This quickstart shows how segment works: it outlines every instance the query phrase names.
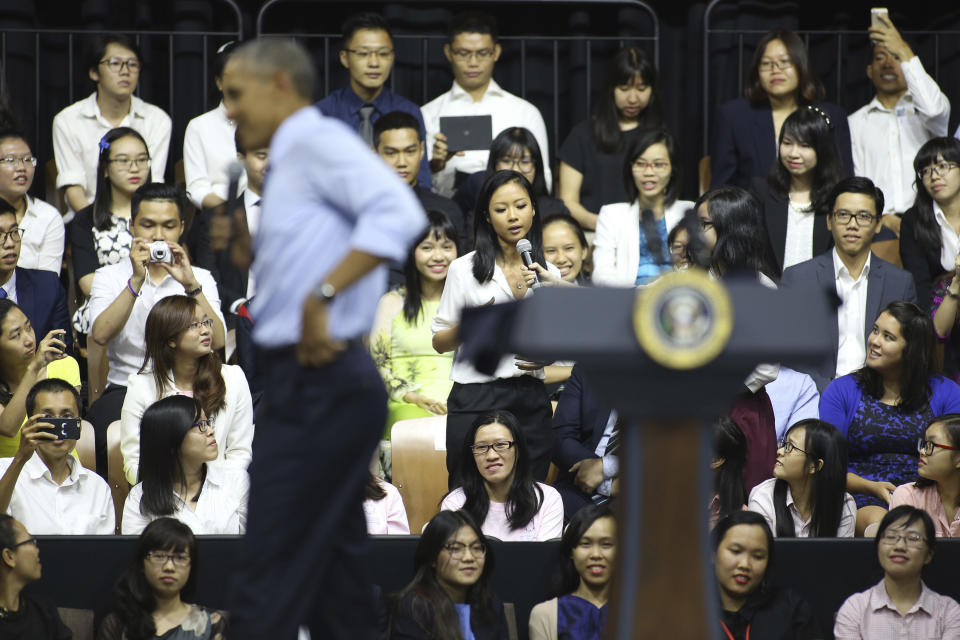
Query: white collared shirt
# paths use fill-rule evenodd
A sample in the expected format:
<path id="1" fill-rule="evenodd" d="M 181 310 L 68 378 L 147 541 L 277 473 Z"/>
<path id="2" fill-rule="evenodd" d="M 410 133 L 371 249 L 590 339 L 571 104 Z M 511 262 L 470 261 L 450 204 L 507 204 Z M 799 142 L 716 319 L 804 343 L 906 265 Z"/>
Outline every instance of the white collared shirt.
<path id="1" fill-rule="evenodd" d="M 96 192 L 96 171 L 100 151 L 99 142 L 104 135 L 114 127 L 102 115 L 96 100 L 96 91 L 89 96 L 65 108 L 56 115 L 53 121 L 53 144 L 58 175 L 56 185 L 59 189 L 73 184 L 83 187 L 86 199 L 92 203 Z M 171 134 L 172 120 L 162 109 L 146 102 L 135 96 L 131 96 L 131 109 L 118 126 L 127 126 L 139 132 L 147 143 L 151 160 L 152 181 L 163 182 Z"/>
<path id="2" fill-rule="evenodd" d="M 254 193 L 248 189 L 244 191 L 244 204 L 248 227 L 251 237 L 255 237 L 259 228 L 261 208 L 261 195 Z M 256 293 L 256 288 L 254 275 L 252 270 L 248 270 L 248 283 L 246 295 L 247 300 L 251 299 Z"/>
<path id="3" fill-rule="evenodd" d="M 883 189 L 885 200 L 884 213 L 903 213 L 913 205 L 916 195 L 913 161 L 920 147 L 933 137 L 946 136 L 951 104 L 932 77 L 926 73 L 919 58 L 915 56 L 908 61 L 900 63 L 907 86 L 907 92 L 892 110 L 884 107 L 877 97 L 848 117 L 855 175 L 867 177 Z"/>
<path id="4" fill-rule="evenodd" d="M 126 387 L 129 376 L 137 372 L 143 364 L 145 353 L 145 323 L 149 312 L 160 299 L 173 295 L 184 295 L 185 287 L 167 273 L 159 284 L 154 283 L 148 274 L 124 326 L 110 342 L 108 348 L 109 371 L 107 379 L 109 383 Z M 103 266 L 95 271 L 88 305 L 91 327 L 102 312 L 106 310 L 119 295 L 132 295 L 129 291 L 124 293 L 133 274 L 132 266 L 129 260 L 123 260 L 116 264 Z M 215 312 L 219 321 L 224 322 L 220 306 L 220 300 L 215 281 L 208 270 L 193 266 L 194 276 L 202 288 L 202 293 Z"/>
<path id="5" fill-rule="evenodd" d="M 11 272 L 10 277 L 7 282 L 0 285 L 0 289 L 3 289 L 6 293 L 6 298 L 15 303 L 19 303 L 16 290 L 16 270 Z"/>
<path id="6" fill-rule="evenodd" d="M 100 476 L 84 468 L 73 455 L 67 455 L 66 460 L 70 470 L 69 476 L 59 485 L 54 481 L 49 469 L 36 452 L 25 464 L 16 482 L 7 512 L 23 524 L 30 533 L 36 535 L 113 535 L 115 528 L 115 515 L 112 494 L 108 485 Z M 14 458 L 0 458 L 0 476 L 6 473 Z"/>
<path id="7" fill-rule="evenodd" d="M 222 100 L 217 107 L 190 120 L 184 133 L 183 152 L 183 162 L 187 193 L 189 198 L 197 208 L 202 208 L 202 200 L 211 193 L 222 199 L 227 200 L 228 180 L 228 165 L 238 160 L 235 139 L 236 124 L 227 118 L 226 109 Z M 238 189 L 242 191 L 246 188 L 246 175 L 245 170 L 241 175 Z"/>
<path id="8" fill-rule="evenodd" d="M 839 343 L 837 359 L 836 377 L 840 377 L 862 367 L 866 358 L 865 333 L 866 319 L 865 319 L 868 283 L 872 252 L 868 254 L 867 259 L 858 279 L 854 280 L 834 248 L 832 252 L 837 293 L 842 302 L 837 311 Z"/>
<path id="9" fill-rule="evenodd" d="M 493 137 L 511 126 L 527 128 L 536 138 L 542 153 L 546 184 L 549 191 L 552 183 L 551 165 L 546 128 L 541 114 L 533 104 L 504 90 L 491 78 L 488 88 L 479 102 L 474 102 L 472 97 L 455 82 L 449 91 L 439 96 L 421 108 L 426 131 L 426 146 L 429 160 L 432 156 L 434 135 L 440 131 L 440 116 L 462 116 L 491 115 Z M 490 150 L 472 150 L 464 152 L 464 156 L 454 156 L 448 160 L 443 171 L 433 174 L 434 192 L 449 197 L 455 192 L 454 180 L 456 171 L 469 174 L 486 170 Z"/>
<path id="10" fill-rule="evenodd" d="M 495 264 L 492 279 L 485 283 L 478 283 L 472 272 L 475 250 L 454 260 L 449 267 L 437 314 L 433 319 L 430 329 L 433 333 L 459 325 L 462 311 L 466 307 L 476 307 L 485 305 L 492 300 L 496 303 L 515 302 L 512 288 L 501 268 Z M 516 366 L 515 354 L 507 354 L 502 357 L 493 376 L 482 374 L 470 364 L 459 359 L 461 349 L 457 348 L 449 379 L 461 384 L 490 382 L 497 379 L 531 375 L 542 380 L 545 376 L 542 368 L 532 372 L 522 370 Z M 545 266 L 552 274 L 559 276 L 561 272 L 552 264 L 547 262 Z M 524 298 L 533 295 L 534 289 L 527 289 Z"/>
<path id="11" fill-rule="evenodd" d="M 791 199 L 788 203 L 786 235 L 783 269 L 813 258 L 813 251 L 814 210 L 809 203 L 803 207 L 797 206 Z"/>
<path id="12" fill-rule="evenodd" d="M 751 490 L 747 506 L 749 510 L 761 514 L 766 520 L 776 537 L 776 514 L 774 502 L 774 489 L 777 478 L 770 478 L 757 485 Z M 843 509 L 836 537 L 853 537 L 855 532 L 856 512 L 856 504 L 854 498 L 848 493 L 844 493 Z M 792 518 L 796 537 L 811 537 L 810 529 L 812 518 L 804 520 L 794 502 L 789 485 L 786 490 L 786 506 Z"/>
<path id="13" fill-rule="evenodd" d="M 19 257 L 17 266 L 28 269 L 45 270 L 60 274 L 65 242 L 65 228 L 62 217 L 56 208 L 42 200 L 32 198 L 26 194 L 26 210 L 23 218 L 19 225 L 23 232 Z"/>
<path id="14" fill-rule="evenodd" d="M 249 479 L 246 470 L 218 465 L 207 465 L 207 472 L 195 509 L 189 508 L 180 496 L 175 495 L 176 509 L 170 516 L 189 526 L 195 535 L 219 535 L 244 534 L 246 530 Z M 121 522 L 121 533 L 125 535 L 139 535 L 150 522 L 162 516 L 146 516 L 139 511 L 143 493 L 143 484 L 139 483 L 131 489 L 125 502 Z"/>
<path id="15" fill-rule="evenodd" d="M 935 220 L 940 227 L 941 245 L 941 250 L 940 259 L 944 270 L 950 272 L 954 270 L 956 257 L 960 248 L 960 237 L 949 221 L 946 218 L 939 204 L 932 201 Z"/>

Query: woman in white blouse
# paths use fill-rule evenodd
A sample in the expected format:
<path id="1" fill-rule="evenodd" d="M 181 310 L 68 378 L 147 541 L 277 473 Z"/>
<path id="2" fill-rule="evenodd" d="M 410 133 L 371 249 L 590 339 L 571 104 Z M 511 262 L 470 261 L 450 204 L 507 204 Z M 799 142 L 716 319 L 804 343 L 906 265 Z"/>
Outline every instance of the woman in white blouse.
<path id="1" fill-rule="evenodd" d="M 672 136 L 666 130 L 654 129 L 637 135 L 626 150 L 623 170 L 625 185 L 631 201 L 602 206 L 598 214 L 593 256 L 594 268 L 592 279 L 596 285 L 630 287 L 648 282 L 665 272 L 673 269 L 667 242 L 668 234 L 683 218 L 685 212 L 693 207 L 693 202 L 676 199 L 680 189 L 679 166 L 676 145 Z M 641 212 L 648 210 L 653 214 L 649 223 L 656 230 L 657 238 L 648 238 L 644 229 L 650 229 L 641 222 Z M 659 259 L 650 249 L 651 242 L 660 245 Z"/>
<path id="2" fill-rule="evenodd" d="M 533 261 L 548 268 L 536 270 L 543 284 L 561 284 L 559 269 L 545 262 L 542 249 L 542 224 L 530 183 L 519 173 L 503 169 L 487 178 L 481 190 L 474 217 L 475 250 L 456 259 L 450 264 L 438 311 L 432 323 L 433 347 L 443 354 L 460 346 L 458 331 L 463 308 L 515 301 L 532 294 L 529 284 L 534 273 L 525 267 L 516 248 L 518 240 L 529 240 Z M 507 409 L 519 419 L 529 446 L 534 479 L 545 480 L 552 450 L 551 406 L 544 385 L 543 363 L 526 362 L 511 354 L 501 359 L 493 375 L 482 374 L 469 363 L 461 361 L 457 353 L 451 369 L 452 386 L 447 402 L 446 456 L 451 488 L 458 486 L 461 453 L 469 427 L 478 416 L 494 409 Z"/>
<path id="3" fill-rule="evenodd" d="M 141 446 L 143 454 L 139 471 L 141 482 L 132 488 L 125 502 L 121 525 L 122 534 L 139 534 L 149 522 L 163 516 L 173 517 L 187 524 L 195 534 L 244 534 L 246 527 L 249 481 L 246 470 L 208 464 L 217 459 L 218 445 L 212 420 L 206 418 L 198 401 L 180 394 L 161 399 L 146 409 L 141 424 Z"/>
<path id="4" fill-rule="evenodd" d="M 161 299 L 150 311 L 145 325 L 146 357 L 140 372 L 129 376 L 127 392 L 121 412 L 121 451 L 124 462 L 124 472 L 130 484 L 136 484 L 140 454 L 140 422 L 146 408 L 162 397 L 176 394 L 194 397 L 215 426 L 219 442 L 217 462 L 226 466 L 245 470 L 250 461 L 253 435 L 253 409 L 248 383 L 240 367 L 221 364 L 219 357 L 212 348 L 212 321 L 193 297 L 178 295 Z"/>

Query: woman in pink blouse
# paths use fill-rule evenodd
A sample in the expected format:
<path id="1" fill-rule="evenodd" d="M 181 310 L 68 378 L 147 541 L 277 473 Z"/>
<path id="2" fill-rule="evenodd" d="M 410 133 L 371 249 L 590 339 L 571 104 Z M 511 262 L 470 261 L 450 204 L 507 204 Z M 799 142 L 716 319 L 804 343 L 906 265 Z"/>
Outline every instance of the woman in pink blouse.
<path id="1" fill-rule="evenodd" d="M 906 504 L 923 510 L 932 518 L 937 537 L 960 537 L 960 414 L 948 414 L 937 418 L 926 429 L 925 436 L 918 441 L 919 460 L 917 481 L 899 486 L 893 493 L 890 503 L 891 508 Z"/>

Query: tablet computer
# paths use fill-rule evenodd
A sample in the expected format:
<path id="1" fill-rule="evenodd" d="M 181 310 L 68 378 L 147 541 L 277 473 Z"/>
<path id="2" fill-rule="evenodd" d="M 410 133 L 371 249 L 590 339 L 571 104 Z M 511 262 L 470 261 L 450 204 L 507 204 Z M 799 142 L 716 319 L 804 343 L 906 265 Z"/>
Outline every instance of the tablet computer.
<path id="1" fill-rule="evenodd" d="M 440 131 L 446 136 L 448 148 L 451 152 L 475 150 L 489 150 L 492 142 L 492 118 L 489 114 L 479 116 L 458 116 L 440 117 Z"/>

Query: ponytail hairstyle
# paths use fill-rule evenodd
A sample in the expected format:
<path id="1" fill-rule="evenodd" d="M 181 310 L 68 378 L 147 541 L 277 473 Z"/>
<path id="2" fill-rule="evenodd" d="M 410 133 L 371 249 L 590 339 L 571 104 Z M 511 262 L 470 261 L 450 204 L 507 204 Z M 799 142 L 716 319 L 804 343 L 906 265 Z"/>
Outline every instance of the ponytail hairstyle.
<path id="1" fill-rule="evenodd" d="M 475 253 L 473 259 L 473 275 L 477 282 L 482 284 L 490 281 L 493 276 L 497 256 L 501 254 L 501 249 L 497 235 L 489 221 L 489 205 L 494 193 L 501 187 L 509 183 L 514 183 L 525 189 L 533 211 L 532 222 L 526 238 L 531 244 L 533 261 L 541 265 L 545 265 L 542 247 L 542 222 L 537 207 L 537 200 L 532 187 L 523 175 L 518 172 L 510 170 L 501 170 L 487 176 L 479 193 L 474 218 Z"/>
<path id="2" fill-rule="evenodd" d="M 146 345 L 144 362 L 139 371 L 143 373 L 151 366 L 158 398 L 173 385 L 173 368 L 176 349 L 171 343 L 175 343 L 180 335 L 189 329 L 194 320 L 194 313 L 200 307 L 196 299 L 183 295 L 165 297 L 157 302 L 150 311 L 146 321 L 145 332 Z M 198 358 L 198 368 L 193 384 L 193 393 L 208 418 L 214 418 L 226 405 L 225 397 L 226 393 L 225 382 L 222 375 L 220 358 L 216 351 L 211 352 Z"/>
<path id="3" fill-rule="evenodd" d="M 117 127 L 107 132 L 101 139 L 99 143 L 99 150 L 96 181 L 96 191 L 93 204 L 92 219 L 93 225 L 97 230 L 105 231 L 111 227 L 112 190 L 107 171 L 110 161 L 110 147 L 113 142 L 124 137 L 133 137 L 139 140 L 143 145 L 148 158 L 150 153 L 149 148 L 141 134 L 130 127 Z M 149 178 L 150 168 L 148 164 L 147 171 L 147 177 Z"/>
<path id="4" fill-rule="evenodd" d="M 747 444 L 745 435 L 737 423 L 731 417 L 723 416 L 716 421 L 714 429 L 714 459 L 723 461 L 714 470 L 714 490 L 719 499 L 719 518 L 723 517 L 741 509 L 748 500 L 742 477 L 743 467 L 746 461 Z"/>
<path id="5" fill-rule="evenodd" d="M 930 256 L 939 256 L 942 246 L 942 238 L 939 225 L 936 221 L 933 210 L 934 201 L 920 178 L 920 171 L 926 167 L 937 162 L 939 156 L 945 161 L 960 164 L 960 141 L 952 137 L 937 137 L 929 140 L 920 148 L 913 162 L 915 173 L 915 184 L 916 196 L 912 215 L 916 215 L 913 230 L 914 239 L 924 254 Z"/>
<path id="6" fill-rule="evenodd" d="M 604 153 L 613 154 L 619 150 L 624 136 L 620 129 L 620 114 L 615 103 L 614 92 L 617 87 L 630 84 L 638 75 L 641 83 L 651 88 L 651 93 L 648 105 L 638 114 L 637 123 L 639 129 L 654 129 L 664 127 L 665 121 L 661 101 L 657 70 L 647 53 L 639 47 L 629 46 L 621 49 L 607 62 L 601 86 L 601 92 L 594 103 L 591 121 L 591 134 L 598 149 Z"/>
<path id="7" fill-rule="evenodd" d="M 436 210 L 427 210 L 427 216 L 429 225 L 427 230 L 412 244 L 403 268 L 405 283 L 403 311 L 404 317 L 410 325 L 418 325 L 422 314 L 422 294 L 421 275 L 416 267 L 415 255 L 417 247 L 429 237 L 438 242 L 443 236 L 455 244 L 458 256 L 461 248 L 459 235 L 454 225 L 444 212 Z"/>
<path id="8" fill-rule="evenodd" d="M 846 436 L 832 425 L 819 419 L 805 419 L 794 424 L 787 431 L 784 437 L 795 429 L 805 428 L 804 448 L 807 462 L 819 467 L 811 477 L 812 488 L 811 493 L 812 511 L 810 527 L 810 537 L 837 537 L 844 507 L 847 466 L 848 460 Z M 785 480 L 777 479 L 774 486 L 773 500 L 776 518 L 776 536 L 781 537 L 796 537 L 794 522 L 786 503 L 786 493 L 789 486 Z"/>

